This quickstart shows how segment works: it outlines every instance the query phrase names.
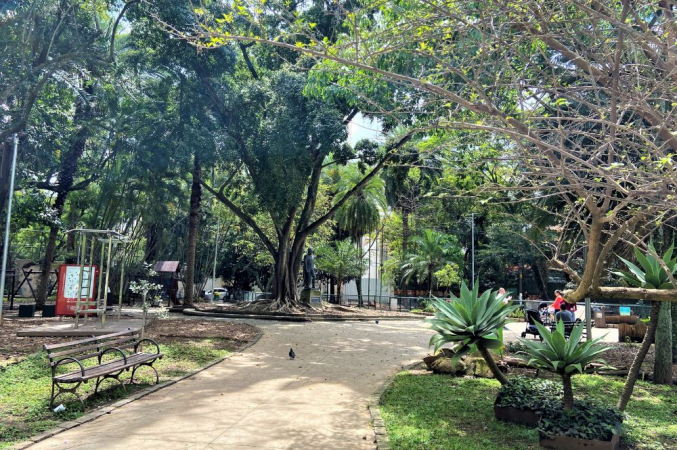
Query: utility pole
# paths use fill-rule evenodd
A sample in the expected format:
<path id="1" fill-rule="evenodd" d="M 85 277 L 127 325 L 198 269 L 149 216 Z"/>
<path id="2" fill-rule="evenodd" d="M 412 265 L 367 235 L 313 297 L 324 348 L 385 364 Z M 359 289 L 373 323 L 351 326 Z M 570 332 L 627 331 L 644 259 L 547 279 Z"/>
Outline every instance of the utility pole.
<path id="1" fill-rule="evenodd" d="M 474 289 L 475 285 L 475 260 L 474 237 L 474 213 L 471 213 L 471 272 L 472 276 L 471 283 L 472 288 Z"/>
<path id="2" fill-rule="evenodd" d="M 8 194 L 8 199 L 6 219 L 4 241 L 2 260 L 2 267 L 0 277 L 0 327 L 3 323 L 4 319 L 3 310 L 4 293 L 7 265 L 10 227 L 11 223 L 12 201 L 13 197 L 15 176 L 18 145 L 18 138 L 15 132 L 13 139 L 13 151 L 10 180 L 10 184 Z"/>
<path id="3" fill-rule="evenodd" d="M 218 241 L 220 229 L 220 214 L 217 218 L 217 227 L 215 241 L 214 260 L 213 264 L 212 283 L 212 301 L 214 301 L 214 291 L 216 279 L 216 269 L 218 249 Z"/>

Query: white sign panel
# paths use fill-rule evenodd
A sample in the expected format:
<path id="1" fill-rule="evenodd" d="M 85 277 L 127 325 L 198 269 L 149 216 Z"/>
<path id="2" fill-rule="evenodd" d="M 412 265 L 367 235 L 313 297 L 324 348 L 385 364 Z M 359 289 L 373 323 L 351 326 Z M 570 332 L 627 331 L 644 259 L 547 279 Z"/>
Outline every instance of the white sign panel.
<path id="1" fill-rule="evenodd" d="M 80 274 L 80 267 L 76 266 L 68 266 L 66 270 L 64 290 L 64 298 L 78 298 L 77 292 Z M 80 297 L 84 299 L 94 297 L 94 276 L 90 277 L 90 272 L 89 267 L 85 267 L 83 271 L 82 289 Z M 87 294 L 87 287 L 88 283 L 90 287 L 89 296 Z M 96 272 L 94 266 L 91 271 L 93 276 Z"/>

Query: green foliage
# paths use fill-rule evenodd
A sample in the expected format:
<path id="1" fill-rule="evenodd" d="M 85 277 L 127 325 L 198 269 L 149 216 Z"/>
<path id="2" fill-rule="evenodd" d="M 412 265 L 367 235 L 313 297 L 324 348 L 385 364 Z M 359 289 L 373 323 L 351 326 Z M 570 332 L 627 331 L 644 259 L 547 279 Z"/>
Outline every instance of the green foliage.
<path id="1" fill-rule="evenodd" d="M 524 310 L 517 308 L 519 309 L 514 310 L 509 316 L 509 318 L 521 319 L 525 318 L 525 314 Z"/>
<path id="2" fill-rule="evenodd" d="M 516 307 L 503 303 L 497 296 L 495 291 L 487 290 L 479 297 L 479 287 L 477 283 L 473 291 L 469 290 L 465 283 L 461 284 L 460 297 L 452 296 L 452 302 L 434 298 L 433 303 L 437 310 L 435 317 L 427 320 L 431 327 L 437 334 L 431 337 L 429 344 L 437 352 L 441 346 L 447 343 L 454 343 L 454 360 L 459 359 L 473 350 L 475 345 L 480 343 L 489 349 L 500 349 L 503 345 L 500 333 L 506 322 L 506 318 Z"/>
<path id="3" fill-rule="evenodd" d="M 547 411 L 561 404 L 561 399 L 563 394 L 561 385 L 550 380 L 537 379 L 522 377 L 511 378 L 509 383 L 502 385 L 498 393 L 496 400 L 496 405 L 503 407 L 511 407 L 523 410 L 530 410 L 538 414 L 543 414 Z"/>
<path id="4" fill-rule="evenodd" d="M 384 181 L 378 177 L 374 177 L 357 193 L 350 198 L 337 210 L 335 219 L 340 229 L 347 232 L 353 239 L 358 240 L 363 236 L 376 230 L 381 222 L 381 214 L 386 208 L 384 192 Z M 340 200 L 346 192 L 360 182 L 364 175 L 360 171 L 357 164 L 350 164 L 338 170 L 335 186 L 337 191 L 336 201 Z"/>
<path id="5" fill-rule="evenodd" d="M 494 450 L 533 449 L 538 448 L 538 430 L 510 424 L 495 419 L 492 406 L 501 385 L 495 380 L 485 379 L 450 377 L 445 375 L 416 375 L 405 372 L 397 376 L 391 386 L 386 392 L 380 407 L 393 448 L 405 449 L 474 450 Z M 674 419 L 674 407 L 677 396 L 674 387 L 653 385 L 647 382 L 639 381 L 636 388 L 636 399 L 629 404 L 626 418 L 623 424 L 622 447 L 637 450 L 656 450 L 677 448 L 677 423 Z M 600 405 L 612 407 L 623 389 L 624 382 L 623 378 L 594 375 L 582 375 L 574 378 L 574 388 L 579 396 Z M 555 393 L 560 390 L 555 386 Z"/>
<path id="6" fill-rule="evenodd" d="M 14 442 L 21 441 L 56 426 L 61 422 L 77 419 L 85 413 L 131 394 L 155 381 L 154 374 L 143 369 L 138 372 L 135 379 L 142 384 L 127 386 L 126 392 L 113 381 L 106 382 L 98 394 L 89 398 L 86 403 L 86 411 L 82 411 L 80 404 L 73 395 L 65 395 L 57 399 L 67 407 L 64 413 L 53 413 L 49 408 L 49 403 L 51 384 L 51 372 L 44 353 L 37 353 L 28 356 L 19 363 L 0 368 L 0 449 Z M 227 357 L 231 352 L 226 349 L 227 342 L 222 339 L 188 339 L 159 345 L 165 357 L 155 363 L 162 381 L 191 372 L 217 359 Z M 78 392 L 85 395 L 93 393 L 95 382 L 81 385 Z M 95 363 L 95 358 L 84 361 L 85 366 Z M 64 371 L 72 369 L 64 366 Z"/>
<path id="7" fill-rule="evenodd" d="M 618 409 L 589 402 L 575 402 L 573 409 L 568 411 L 564 410 L 562 404 L 553 405 L 544 411 L 544 415 L 539 422 L 539 432 L 549 435 L 560 435 L 583 439 L 609 441 L 614 433 L 619 433 L 621 424 L 623 420 L 623 414 Z"/>
<path id="8" fill-rule="evenodd" d="M 529 366 L 558 374 L 562 376 L 582 373 L 587 365 L 598 360 L 598 356 L 612 348 L 607 346 L 598 346 L 597 343 L 603 339 L 602 337 L 587 341 L 581 341 L 583 325 L 574 326 L 568 341 L 565 336 L 564 323 L 559 320 L 553 333 L 542 325 L 537 323 L 538 331 L 543 338 L 542 342 L 525 339 L 519 339 L 525 347 L 524 354 L 516 355 L 526 361 Z"/>
<path id="9" fill-rule="evenodd" d="M 657 254 L 653 244 L 649 243 L 649 251 L 645 255 L 635 246 L 634 253 L 641 266 L 641 268 L 627 260 L 620 258 L 626 265 L 629 268 L 630 272 L 620 270 L 611 272 L 618 276 L 630 286 L 648 289 L 672 289 L 673 286 L 669 276 L 665 269 L 660 265 L 659 260 L 654 257 L 652 253 Z M 674 245 L 672 245 L 661 258 L 670 271 L 673 276 L 677 274 L 677 254 L 673 258 Z"/>
<path id="10" fill-rule="evenodd" d="M 366 267 L 366 262 L 362 256 L 361 250 L 348 240 L 337 241 L 334 245 L 327 245 L 319 247 L 317 250 L 316 268 L 342 280 L 361 276 Z"/>
<path id="11" fill-rule="evenodd" d="M 427 280 L 428 284 L 428 290 L 432 291 L 433 282 L 436 278 L 435 275 L 439 270 L 446 281 L 458 280 L 458 273 L 454 272 L 452 264 L 458 268 L 457 262 L 461 259 L 462 251 L 455 236 L 442 233 L 425 228 L 420 235 L 415 236 L 412 240 L 413 248 L 406 261 L 402 266 L 404 280 L 408 281 L 413 277 L 420 281 Z"/>

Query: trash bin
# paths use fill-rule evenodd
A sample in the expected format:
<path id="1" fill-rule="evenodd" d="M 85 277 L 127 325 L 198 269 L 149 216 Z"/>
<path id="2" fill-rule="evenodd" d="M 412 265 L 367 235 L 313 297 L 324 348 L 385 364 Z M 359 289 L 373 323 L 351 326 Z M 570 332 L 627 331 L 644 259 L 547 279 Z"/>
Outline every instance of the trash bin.
<path id="1" fill-rule="evenodd" d="M 592 311 L 594 319 L 594 326 L 597 328 L 607 328 L 607 326 L 605 314 L 605 309 L 602 305 L 602 307 L 598 307 L 592 308 Z"/>
<path id="2" fill-rule="evenodd" d="M 44 305 L 43 308 L 42 313 L 42 317 L 55 317 L 56 315 L 56 305 Z"/>
<path id="3" fill-rule="evenodd" d="M 21 305 L 19 306 L 19 310 L 18 317 L 34 317 L 35 311 L 35 306 L 34 304 L 30 304 L 28 305 Z"/>

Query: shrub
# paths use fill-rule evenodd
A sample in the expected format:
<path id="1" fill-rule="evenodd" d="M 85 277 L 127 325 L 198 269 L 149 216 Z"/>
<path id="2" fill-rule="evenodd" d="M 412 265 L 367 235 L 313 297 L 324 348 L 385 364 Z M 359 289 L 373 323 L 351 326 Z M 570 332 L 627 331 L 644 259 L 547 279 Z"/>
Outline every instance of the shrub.
<path id="1" fill-rule="evenodd" d="M 560 406 L 563 392 L 561 385 L 550 380 L 536 379 L 521 377 L 516 377 L 511 379 L 509 383 L 502 385 L 498 393 L 496 401 L 496 405 L 502 407 L 510 407 L 522 410 L 530 410 L 540 415 L 544 414 L 547 411 Z"/>
<path id="2" fill-rule="evenodd" d="M 623 420 L 623 414 L 618 409 L 587 402 L 576 401 L 571 410 L 565 410 L 561 404 L 555 405 L 550 409 L 546 410 L 539 424 L 539 432 L 548 435 L 554 435 L 567 436 L 581 439 L 610 441 L 614 433 L 618 431 L 619 427 Z"/>

